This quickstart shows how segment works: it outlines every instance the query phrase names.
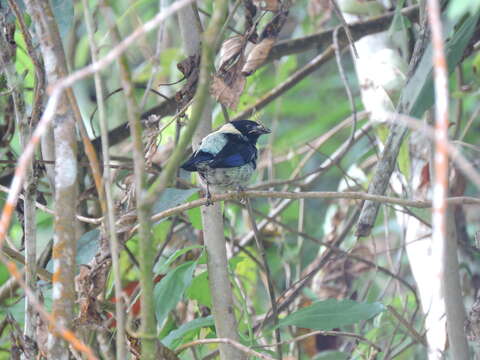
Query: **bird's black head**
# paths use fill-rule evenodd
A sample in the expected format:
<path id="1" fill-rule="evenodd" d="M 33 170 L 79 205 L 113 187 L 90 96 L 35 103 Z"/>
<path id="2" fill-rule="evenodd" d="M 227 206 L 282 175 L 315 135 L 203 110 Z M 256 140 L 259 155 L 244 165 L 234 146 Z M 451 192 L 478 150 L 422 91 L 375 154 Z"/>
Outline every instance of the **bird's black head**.
<path id="1" fill-rule="evenodd" d="M 260 135 L 267 134 L 271 132 L 271 130 L 258 123 L 254 121 L 248 120 L 236 120 L 229 123 L 234 126 L 234 128 L 238 130 L 241 134 L 249 139 L 249 141 L 255 144 L 258 139 Z"/>

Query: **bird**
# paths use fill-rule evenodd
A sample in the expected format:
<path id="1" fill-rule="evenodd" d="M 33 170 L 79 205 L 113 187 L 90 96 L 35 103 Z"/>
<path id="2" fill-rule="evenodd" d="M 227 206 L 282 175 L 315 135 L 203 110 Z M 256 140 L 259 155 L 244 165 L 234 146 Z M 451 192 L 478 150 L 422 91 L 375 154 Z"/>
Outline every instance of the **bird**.
<path id="1" fill-rule="evenodd" d="M 258 151 L 256 147 L 257 140 L 261 135 L 270 133 L 271 130 L 260 124 L 254 121 L 248 120 L 235 120 L 225 124 L 215 131 L 204 137 L 201 141 L 198 147 L 189 158 L 180 167 L 188 172 L 198 172 L 201 180 L 205 184 L 206 188 L 207 205 L 212 205 L 211 199 L 210 186 L 216 191 L 218 189 L 224 190 L 235 189 L 239 191 L 243 191 L 243 187 L 247 184 L 256 168 L 256 163 L 258 156 Z"/>

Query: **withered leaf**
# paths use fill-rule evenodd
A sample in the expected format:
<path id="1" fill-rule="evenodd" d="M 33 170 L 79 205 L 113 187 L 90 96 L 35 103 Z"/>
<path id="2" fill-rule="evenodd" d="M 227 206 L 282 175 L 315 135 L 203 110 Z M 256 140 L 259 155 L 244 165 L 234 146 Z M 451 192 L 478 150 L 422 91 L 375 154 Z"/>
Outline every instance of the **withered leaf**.
<path id="1" fill-rule="evenodd" d="M 266 11 L 277 12 L 280 8 L 280 2 L 277 0 L 253 0 L 253 3 L 261 10 Z"/>
<path id="2" fill-rule="evenodd" d="M 190 56 L 181 62 L 177 64 L 177 68 L 183 73 L 187 80 L 183 87 L 175 94 L 175 100 L 177 104 L 177 108 L 183 108 L 193 97 L 195 93 L 198 79 L 199 72 L 200 56 Z"/>
<path id="3" fill-rule="evenodd" d="M 246 81 L 244 75 L 240 72 L 244 64 L 244 60 L 243 56 L 238 59 L 237 63 L 227 70 L 220 69 L 214 77 L 210 89 L 213 96 L 221 103 L 225 106 L 235 110 L 238 105 L 239 98 L 243 91 Z"/>
<path id="4" fill-rule="evenodd" d="M 219 68 L 222 69 L 225 65 L 229 63 L 233 60 L 241 53 L 244 43 L 243 36 L 239 35 L 230 38 L 224 41 L 221 47 L 219 55 Z"/>
<path id="5" fill-rule="evenodd" d="M 260 43 L 256 44 L 248 55 L 245 64 L 242 69 L 241 73 L 245 76 L 249 76 L 255 71 L 264 63 L 268 56 L 270 51 L 277 40 L 273 38 L 264 38 Z"/>

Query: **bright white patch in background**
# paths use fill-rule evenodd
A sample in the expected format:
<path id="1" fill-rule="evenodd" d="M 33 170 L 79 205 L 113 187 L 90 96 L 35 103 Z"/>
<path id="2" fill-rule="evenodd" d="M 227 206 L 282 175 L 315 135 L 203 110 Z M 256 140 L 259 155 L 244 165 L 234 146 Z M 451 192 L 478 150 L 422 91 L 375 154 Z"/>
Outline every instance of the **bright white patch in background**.
<path id="1" fill-rule="evenodd" d="M 57 300 L 61 299 L 62 295 L 62 293 L 63 287 L 61 283 L 56 282 L 53 284 L 52 295 L 53 300 Z"/>
<path id="2" fill-rule="evenodd" d="M 56 187 L 61 188 L 72 186 L 76 180 L 77 174 L 77 169 L 76 158 L 68 142 L 61 140 L 56 149 L 56 164 L 55 169 L 58 176 L 56 176 Z"/>

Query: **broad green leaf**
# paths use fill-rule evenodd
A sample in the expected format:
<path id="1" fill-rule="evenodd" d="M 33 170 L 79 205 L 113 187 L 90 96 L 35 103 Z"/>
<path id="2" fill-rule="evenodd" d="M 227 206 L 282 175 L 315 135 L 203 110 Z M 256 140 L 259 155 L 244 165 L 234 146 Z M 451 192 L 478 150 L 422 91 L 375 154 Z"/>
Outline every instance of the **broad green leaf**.
<path id="1" fill-rule="evenodd" d="M 33 88 L 34 84 L 35 72 L 33 64 L 30 57 L 27 52 L 27 48 L 23 36 L 17 25 L 17 28 L 14 35 L 17 46 L 15 65 L 16 70 L 18 75 L 23 77 L 22 85 L 26 88 Z M 33 100 L 33 91 L 25 91 L 25 101 L 29 104 L 31 104 Z"/>
<path id="2" fill-rule="evenodd" d="M 315 330 L 329 330 L 347 325 L 353 324 L 360 321 L 369 319 L 386 309 L 381 303 L 363 303 L 350 300 L 344 300 L 338 301 L 334 299 L 329 299 L 324 301 L 318 301 L 307 307 L 292 313 L 280 321 L 280 326 L 292 325 Z"/>
<path id="3" fill-rule="evenodd" d="M 212 305 L 211 294 L 208 281 L 208 271 L 204 271 L 204 272 L 193 278 L 193 280 L 190 286 L 186 291 L 186 295 L 189 299 L 194 300 L 203 305 L 211 309 Z"/>
<path id="4" fill-rule="evenodd" d="M 189 261 L 170 271 L 154 288 L 155 312 L 158 326 L 161 327 L 166 317 L 182 298 L 185 291 L 190 285 L 192 281 L 193 275 L 196 265 L 196 261 Z"/>
<path id="5" fill-rule="evenodd" d="M 408 18 L 402 15 L 401 11 L 404 6 L 405 0 L 398 0 L 395 8 L 395 12 L 394 17 L 390 26 L 389 31 L 388 29 L 389 36 L 393 36 L 396 31 L 405 31 L 407 25 L 410 25 Z"/>
<path id="6" fill-rule="evenodd" d="M 169 266 L 178 258 L 188 252 L 194 249 L 203 249 L 203 246 L 199 245 L 190 245 L 192 246 L 185 247 L 176 251 L 168 257 L 168 259 L 164 262 L 159 262 L 156 268 L 155 272 L 158 273 L 166 273 L 167 271 L 168 266 Z"/>
<path id="7" fill-rule="evenodd" d="M 77 264 L 88 264 L 98 251 L 100 244 L 100 230 L 97 228 L 83 234 L 78 241 L 77 246 L 77 253 L 76 260 Z"/>
<path id="8" fill-rule="evenodd" d="M 155 203 L 153 207 L 153 213 L 158 213 L 163 211 L 174 207 L 179 205 L 183 203 L 193 194 L 199 190 L 194 188 L 192 189 L 187 189 L 167 188 L 162 194 L 160 198 Z"/>
<path id="9" fill-rule="evenodd" d="M 74 22 L 74 8 L 72 0 L 51 0 L 52 9 L 56 20 L 58 25 L 59 31 L 63 42 L 64 43 L 70 29 Z"/>
<path id="10" fill-rule="evenodd" d="M 152 232 L 154 237 L 157 242 L 160 242 L 164 241 L 168 234 L 171 226 L 171 221 L 161 221 L 153 226 L 152 228 Z"/>
<path id="11" fill-rule="evenodd" d="M 8 307 L 0 307 L 1 312 L 9 312 L 20 325 L 24 325 L 25 315 L 25 298 L 23 297 L 13 305 Z M 52 303 L 52 289 L 50 284 L 49 287 L 43 290 L 42 290 L 44 301 L 43 305 L 45 310 L 51 311 Z"/>
<path id="12" fill-rule="evenodd" d="M 198 318 L 184 324 L 175 330 L 172 331 L 164 338 L 160 341 L 167 347 L 173 349 L 180 345 L 182 339 L 187 335 L 198 332 L 201 328 L 206 327 L 214 326 L 214 321 L 212 316 L 206 316 L 208 317 Z"/>
<path id="13" fill-rule="evenodd" d="M 480 0 L 458 0 L 454 1 L 450 1 L 448 6 L 447 13 L 450 19 L 458 20 L 468 13 L 473 15 L 480 10 Z"/>
<path id="14" fill-rule="evenodd" d="M 319 355 L 315 357 L 315 360 L 346 360 L 351 358 L 351 354 L 343 353 L 345 352 L 335 351 L 324 351 L 319 354 Z"/>
<path id="15" fill-rule="evenodd" d="M 195 229 L 199 230 L 203 229 L 201 214 L 200 207 L 196 207 L 188 210 L 186 212 L 190 222 Z M 189 199 L 190 202 L 199 198 L 199 194 L 195 192 Z"/>
<path id="16" fill-rule="evenodd" d="M 407 113 L 414 117 L 420 118 L 426 110 L 432 106 L 434 101 L 433 79 L 432 56 L 432 45 L 429 44 L 415 72 L 402 93 L 401 101 L 403 106 Z M 474 32 L 480 13 L 480 11 L 473 16 L 468 17 L 453 34 L 450 39 L 446 44 L 446 53 L 449 73 L 451 72 L 461 59 L 468 44 Z M 448 19 L 443 20 L 444 28 L 444 34 L 449 35 L 454 30 L 455 22 Z"/>
<path id="17" fill-rule="evenodd" d="M 410 179 L 410 159 L 409 142 L 404 140 L 401 145 L 398 157 L 398 164 L 400 172 L 404 175 L 406 179 Z"/>

